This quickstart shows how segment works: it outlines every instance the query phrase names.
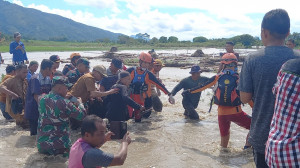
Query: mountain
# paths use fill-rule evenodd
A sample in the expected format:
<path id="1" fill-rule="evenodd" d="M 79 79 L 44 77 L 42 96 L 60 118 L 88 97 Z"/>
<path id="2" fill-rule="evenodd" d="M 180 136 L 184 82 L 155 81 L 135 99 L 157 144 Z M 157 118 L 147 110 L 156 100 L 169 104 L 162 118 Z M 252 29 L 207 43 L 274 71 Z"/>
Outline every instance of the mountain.
<path id="1" fill-rule="evenodd" d="M 116 40 L 120 34 L 119 33 L 115 33 L 98 28 L 79 23 L 67 18 L 58 15 L 46 13 L 42 12 L 38 10 L 29 8 L 25 8 L 20 6 L 6 1 L 0 0 L 0 31 L 5 34 L 9 34 L 13 35 L 13 33 L 18 31 L 24 36 L 28 38 L 39 40 L 59 39 L 63 39 L 73 41 L 93 41 L 99 39 L 103 39 L 107 38 L 111 40 Z"/>

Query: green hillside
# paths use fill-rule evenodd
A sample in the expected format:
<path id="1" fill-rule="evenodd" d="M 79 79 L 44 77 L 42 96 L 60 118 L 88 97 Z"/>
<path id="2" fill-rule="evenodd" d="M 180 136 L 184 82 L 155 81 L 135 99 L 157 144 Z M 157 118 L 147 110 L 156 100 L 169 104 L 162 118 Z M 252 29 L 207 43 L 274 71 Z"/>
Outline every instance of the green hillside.
<path id="1" fill-rule="evenodd" d="M 6 34 L 12 34 L 17 31 L 18 31 L 25 37 L 38 40 L 76 41 L 92 41 L 100 39 L 104 39 L 117 40 L 117 38 L 120 34 L 108 31 L 94 27 L 85 25 L 63 17 L 58 15 L 41 12 L 41 11 L 29 8 L 25 8 L 8 2 L 6 1 L 0 0 L 0 31 Z"/>

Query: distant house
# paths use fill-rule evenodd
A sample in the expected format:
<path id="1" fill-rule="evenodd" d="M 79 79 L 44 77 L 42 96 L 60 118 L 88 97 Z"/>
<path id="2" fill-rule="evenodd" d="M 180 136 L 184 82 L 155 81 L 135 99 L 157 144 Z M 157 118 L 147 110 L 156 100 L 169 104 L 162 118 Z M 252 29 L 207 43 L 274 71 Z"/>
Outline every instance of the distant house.
<path id="1" fill-rule="evenodd" d="M 146 33 L 143 34 L 139 33 L 135 35 L 131 35 L 130 37 L 136 39 L 141 39 L 147 41 L 147 42 L 150 41 L 150 35 Z"/>

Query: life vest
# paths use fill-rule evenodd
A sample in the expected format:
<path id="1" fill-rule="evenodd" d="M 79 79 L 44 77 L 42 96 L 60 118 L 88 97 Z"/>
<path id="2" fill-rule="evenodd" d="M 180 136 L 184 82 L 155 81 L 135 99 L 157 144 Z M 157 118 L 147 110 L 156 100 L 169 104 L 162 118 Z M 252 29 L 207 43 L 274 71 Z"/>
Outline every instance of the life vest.
<path id="1" fill-rule="evenodd" d="M 79 138 L 72 146 L 70 150 L 69 163 L 68 167 L 71 168 L 84 168 L 82 164 L 82 158 L 85 152 L 92 148 L 92 146 L 91 146 L 87 143 L 81 138 Z M 98 167 L 96 168 L 100 168 L 102 167 Z"/>
<path id="2" fill-rule="evenodd" d="M 238 73 L 235 72 L 231 70 L 224 70 L 222 74 L 219 78 L 216 87 L 214 95 L 214 103 L 218 105 L 225 106 L 237 106 L 241 105 L 240 95 L 238 90 L 237 89 Z"/>
<path id="3" fill-rule="evenodd" d="M 146 69 L 143 74 L 138 74 L 136 68 L 134 71 L 134 77 L 130 86 L 130 90 L 132 94 L 141 94 L 147 91 L 148 89 L 148 85 L 144 83 L 146 82 L 145 81 L 146 75 L 148 71 Z"/>

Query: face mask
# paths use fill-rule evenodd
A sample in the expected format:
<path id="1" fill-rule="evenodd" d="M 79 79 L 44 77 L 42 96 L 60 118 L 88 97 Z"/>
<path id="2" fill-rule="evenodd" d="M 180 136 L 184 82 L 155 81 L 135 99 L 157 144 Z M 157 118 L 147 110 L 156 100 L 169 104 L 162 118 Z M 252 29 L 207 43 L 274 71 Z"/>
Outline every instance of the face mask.
<path id="1" fill-rule="evenodd" d="M 144 71 L 148 69 L 146 68 L 140 68 Z"/>

